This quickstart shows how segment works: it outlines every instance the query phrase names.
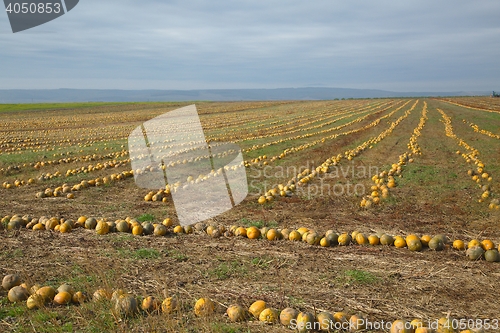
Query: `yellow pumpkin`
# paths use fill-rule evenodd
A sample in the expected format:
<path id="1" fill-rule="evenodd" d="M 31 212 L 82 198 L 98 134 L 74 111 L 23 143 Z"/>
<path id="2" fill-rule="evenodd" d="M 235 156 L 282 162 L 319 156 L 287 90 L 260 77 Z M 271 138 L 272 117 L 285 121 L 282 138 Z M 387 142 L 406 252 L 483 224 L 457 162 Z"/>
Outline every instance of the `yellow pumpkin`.
<path id="1" fill-rule="evenodd" d="M 179 226 L 174 227 L 173 232 L 176 233 L 184 233 L 184 228 L 182 226 L 178 225 Z"/>
<path id="2" fill-rule="evenodd" d="M 28 310 L 29 309 L 36 309 L 42 307 L 44 304 L 44 300 L 42 296 L 40 295 L 34 294 L 30 296 L 29 297 L 26 302 Z"/>
<path id="3" fill-rule="evenodd" d="M 246 229 L 246 236 L 250 239 L 257 239 L 261 237 L 261 234 L 259 229 L 254 226 L 252 226 Z"/>
<path id="4" fill-rule="evenodd" d="M 59 231 L 62 233 L 67 233 L 71 232 L 72 229 L 71 224 L 70 224 L 66 222 L 61 225 L 60 226 Z"/>
<path id="5" fill-rule="evenodd" d="M 42 223 L 38 223 L 34 225 L 32 229 L 36 231 L 45 230 L 45 226 Z"/>
<path id="6" fill-rule="evenodd" d="M 486 239 L 481 242 L 481 245 L 485 251 L 490 250 L 495 248 L 495 246 L 494 244 L 491 240 L 487 239 Z"/>
<path id="7" fill-rule="evenodd" d="M 333 326 L 333 323 L 335 323 L 335 320 L 333 316 L 330 312 L 327 312 L 323 311 L 325 312 L 320 312 L 317 316 L 316 320 L 319 325 L 319 330 L 327 332 L 331 330 Z"/>
<path id="8" fill-rule="evenodd" d="M 337 312 L 333 314 L 333 315 L 335 322 L 340 323 L 347 323 L 349 321 L 346 314 L 343 312 Z"/>
<path id="9" fill-rule="evenodd" d="M 330 242 L 326 237 L 322 237 L 324 238 L 321 238 L 320 242 L 320 246 L 325 247 L 330 247 Z"/>
<path id="10" fill-rule="evenodd" d="M 351 236 L 346 233 L 342 233 L 338 238 L 338 242 L 340 246 L 346 246 L 350 244 L 352 240 Z"/>
<path id="11" fill-rule="evenodd" d="M 409 241 L 407 241 L 407 246 L 410 251 L 421 251 L 423 247 L 423 246 L 419 238 L 418 237 L 416 238 L 409 239 Z"/>
<path id="12" fill-rule="evenodd" d="M 249 311 L 255 318 L 259 318 L 260 313 L 266 308 L 266 302 L 262 300 L 257 300 L 249 307 Z"/>
<path id="13" fill-rule="evenodd" d="M 366 319 L 360 315 L 352 315 L 349 320 L 351 329 L 354 331 L 358 331 L 363 330 L 366 328 Z"/>
<path id="14" fill-rule="evenodd" d="M 65 291 L 61 291 L 55 295 L 53 302 L 57 305 L 66 305 L 70 303 L 72 299 L 72 295 L 69 292 Z"/>
<path id="15" fill-rule="evenodd" d="M 315 319 L 314 315 L 308 312 L 300 312 L 297 317 L 296 324 L 296 328 L 299 333 L 304 333 L 309 332 L 313 330 L 315 325 Z"/>
<path id="16" fill-rule="evenodd" d="M 167 227 L 162 224 L 157 224 L 154 228 L 153 234 L 156 236 L 165 236 L 167 233 Z"/>
<path id="17" fill-rule="evenodd" d="M 368 241 L 370 245 L 375 246 L 380 244 L 380 240 L 378 236 L 373 234 L 368 237 Z"/>
<path id="18" fill-rule="evenodd" d="M 102 235 L 107 234 L 109 231 L 109 226 L 107 223 L 107 222 L 101 220 L 97 223 L 96 230 L 97 234 Z"/>
<path id="19" fill-rule="evenodd" d="M 301 236 L 305 233 L 309 231 L 309 229 L 304 227 L 300 227 L 302 228 L 297 229 L 297 232 L 300 233 Z"/>
<path id="20" fill-rule="evenodd" d="M 428 246 L 428 244 L 432 238 L 430 235 L 423 235 L 420 239 L 422 243 L 423 246 L 426 247 Z"/>
<path id="21" fill-rule="evenodd" d="M 383 234 L 380 238 L 380 243 L 381 245 L 392 246 L 394 243 L 394 239 L 391 235 Z"/>
<path id="22" fill-rule="evenodd" d="M 230 305 L 227 309 L 226 313 L 227 313 L 229 319 L 233 322 L 238 322 L 245 321 L 247 317 L 247 314 L 243 307 L 239 305 Z"/>
<path id="23" fill-rule="evenodd" d="M 74 293 L 72 297 L 72 302 L 76 304 L 80 304 L 84 303 L 87 299 L 87 298 L 86 294 L 80 291 L 78 291 Z"/>
<path id="24" fill-rule="evenodd" d="M 359 232 L 356 234 L 356 238 L 355 238 L 358 245 L 365 245 L 369 244 L 368 239 L 363 233 Z"/>
<path id="25" fill-rule="evenodd" d="M 169 314 L 177 310 L 178 310 L 178 304 L 177 297 L 176 296 L 165 298 L 161 305 L 162 312 L 166 314 Z"/>
<path id="26" fill-rule="evenodd" d="M 407 246 L 406 242 L 404 238 L 400 236 L 396 236 L 394 239 L 394 246 L 397 248 L 403 248 Z"/>
<path id="27" fill-rule="evenodd" d="M 95 291 L 93 295 L 93 300 L 95 301 L 99 301 L 107 299 L 111 299 L 111 293 L 105 289 L 99 289 Z"/>
<path id="28" fill-rule="evenodd" d="M 285 326 L 289 326 L 290 325 L 292 320 L 296 320 L 297 317 L 299 312 L 298 311 L 294 309 L 289 307 L 290 308 L 286 308 L 280 312 L 280 320 L 281 324 Z"/>
<path id="29" fill-rule="evenodd" d="M 161 302 L 153 296 L 149 296 L 145 298 L 144 298 L 141 304 L 141 309 L 144 311 L 149 313 L 158 311 L 159 310 L 161 306 Z"/>
<path id="30" fill-rule="evenodd" d="M 472 240 L 468 242 L 467 247 L 467 248 L 471 248 L 477 246 L 481 246 L 481 243 L 476 239 L 472 239 Z"/>
<path id="31" fill-rule="evenodd" d="M 420 242 L 420 238 L 417 235 L 413 234 L 411 234 L 407 236 L 405 240 L 407 244 L 410 240 L 419 240 Z"/>
<path id="32" fill-rule="evenodd" d="M 390 333 L 413 333 L 413 328 L 411 324 L 402 320 L 397 320 L 393 322 L 391 326 Z"/>
<path id="33" fill-rule="evenodd" d="M 460 251 L 465 250 L 465 245 L 463 241 L 458 239 L 454 241 L 452 245 L 453 249 L 458 250 Z"/>
<path id="34" fill-rule="evenodd" d="M 142 235 L 143 233 L 143 229 L 142 225 L 138 224 L 137 224 L 132 227 L 132 234 L 135 235 Z"/>
<path id="35" fill-rule="evenodd" d="M 271 241 L 277 240 L 280 239 L 280 232 L 273 228 L 271 229 L 269 229 L 266 235 L 266 238 Z"/>
<path id="36" fill-rule="evenodd" d="M 277 310 L 270 308 L 265 308 L 259 315 L 259 321 L 264 322 L 270 324 L 277 322 L 279 316 Z"/>
<path id="37" fill-rule="evenodd" d="M 210 236 L 212 236 L 212 233 L 217 230 L 218 232 L 218 230 L 215 226 L 209 225 L 206 229 L 206 233 Z"/>
<path id="38" fill-rule="evenodd" d="M 194 308 L 194 312 L 196 316 L 208 316 L 212 314 L 215 310 L 215 303 L 211 300 L 208 298 L 199 298 L 195 304 Z"/>
<path id="39" fill-rule="evenodd" d="M 246 237 L 247 235 L 247 229 L 244 227 L 238 227 L 234 232 L 235 236 L 237 236 Z"/>
<path id="40" fill-rule="evenodd" d="M 53 287 L 49 286 L 45 286 L 38 289 L 35 294 L 40 295 L 46 303 L 53 300 L 55 296 L 56 292 L 56 291 Z"/>
<path id="41" fill-rule="evenodd" d="M 455 331 L 453 328 L 453 319 L 451 318 L 447 318 L 443 317 L 438 320 L 438 327 L 436 332 L 439 333 L 454 333 Z"/>
<path id="42" fill-rule="evenodd" d="M 169 218 L 165 218 L 162 223 L 163 225 L 167 227 L 171 227 L 173 224 L 172 220 Z"/>
<path id="43" fill-rule="evenodd" d="M 292 241 L 300 241 L 301 239 L 301 234 L 296 230 L 294 230 L 289 233 L 288 239 Z"/>

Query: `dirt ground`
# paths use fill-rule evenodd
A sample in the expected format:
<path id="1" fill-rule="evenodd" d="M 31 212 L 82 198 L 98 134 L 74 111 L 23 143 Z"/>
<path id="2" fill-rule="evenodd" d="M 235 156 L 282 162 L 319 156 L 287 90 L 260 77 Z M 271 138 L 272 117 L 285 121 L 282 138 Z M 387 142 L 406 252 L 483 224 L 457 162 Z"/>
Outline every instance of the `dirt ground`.
<path id="1" fill-rule="evenodd" d="M 324 311 L 360 314 L 373 322 L 391 322 L 397 319 L 433 321 L 443 317 L 472 320 L 499 320 L 500 304 L 496 302 L 500 263 L 467 260 L 464 251 L 455 251 L 449 244 L 444 251 L 425 250 L 418 252 L 386 246 L 364 246 L 358 245 L 323 247 L 285 240 L 250 239 L 238 236 L 214 238 L 204 233 L 174 234 L 171 227 L 167 236 L 135 236 L 125 233 L 96 234 L 94 230 L 78 228 L 67 234 L 51 231 L 23 230 L 0 230 L 0 276 L 17 273 L 28 283 L 55 286 L 68 283 L 90 295 L 99 288 L 111 290 L 122 289 L 140 298 L 152 295 L 160 299 L 177 294 L 182 308 L 173 315 L 153 314 L 124 319 L 113 316 L 110 302 L 93 302 L 61 307 L 51 306 L 33 311 L 27 310 L 24 304 L 9 304 L 6 290 L 0 290 L 0 331 L 15 332 L 291 332 L 289 328 L 276 324 L 271 326 L 255 320 L 232 324 L 224 314 L 227 306 L 238 303 L 247 309 L 257 299 L 265 300 L 270 307 L 280 310 L 289 307 L 313 313 Z M 463 149 L 446 135 L 437 107 L 452 116 L 455 134 L 479 150 L 486 167 L 493 176 L 492 191 L 499 187 L 500 163 L 500 141 L 473 132 L 461 119 L 471 121 L 498 134 L 500 114 L 481 112 L 436 100 L 426 100 L 429 107 L 429 118 L 419 140 L 423 153 L 404 169 L 402 178 L 388 201 L 370 210 L 359 208 L 360 195 L 296 195 L 259 206 L 257 188 L 237 207 L 206 222 L 228 228 L 233 225 L 296 229 L 306 227 L 321 233 L 331 229 L 341 233 L 357 230 L 367 235 L 376 233 L 429 235 L 444 234 L 451 240 L 491 239 L 497 246 L 500 241 L 500 213 L 476 201 L 481 192 L 466 174 L 470 166 L 454 151 Z M 136 187 L 132 178 L 107 186 L 78 191 L 73 201 L 63 197 L 35 199 L 35 192 L 66 183 L 65 177 L 14 189 L 0 188 L 0 215 L 27 214 L 37 218 L 44 216 L 76 220 L 82 215 L 113 220 L 147 215 L 158 224 L 168 216 L 176 222 L 175 209 L 172 202 L 145 202 L 143 198 L 147 191 Z M 76 109 L 73 116 L 106 115 L 111 117 L 101 131 L 103 140 L 81 150 L 98 148 L 98 154 L 105 154 L 103 143 L 114 140 L 110 151 L 120 151 L 126 132 L 155 113 L 165 112 L 165 107 L 154 108 L 145 114 L 140 112 L 152 107 L 137 105 L 92 111 Z M 423 103 L 421 99 L 414 111 L 385 139 L 350 162 L 342 162 L 345 168 L 374 165 L 382 169 L 397 161 L 419 120 Z M 332 102 L 318 102 L 201 104 L 202 123 L 223 122 L 224 117 L 209 116 L 223 106 L 228 114 L 243 115 L 249 119 L 273 115 L 281 109 L 299 115 L 301 109 L 325 109 Z M 319 166 L 324 160 L 379 134 L 389 123 L 385 121 L 379 125 L 354 135 L 329 141 L 278 162 L 275 166 L 305 165 L 305 160 Z M 12 181 L 18 177 L 34 177 L 43 172 L 64 171 L 72 165 L 59 164 L 36 170 L 26 166 L 21 172 L 2 175 L 2 179 Z M 209 318 L 198 318 L 192 313 L 193 304 L 201 297 L 209 297 L 217 303 L 216 313 Z M 368 189 L 372 184 L 370 178 L 349 176 L 325 180 L 323 186 L 356 181 Z M 130 169 L 128 165 L 92 173 L 92 177 L 101 177 Z M 19 163 L 3 152 L 1 168 Z M 363 127 L 378 117 L 372 116 L 345 129 Z M 36 127 L 35 120 L 46 111 L 36 111 L 26 122 Z M 255 152 L 272 155 L 286 144 Z M 85 174 L 69 178 L 68 183 L 73 184 L 89 176 Z M 16 114 L 4 113 L 0 115 L 7 122 L 16 118 Z M 1 127 L 5 135 L 10 138 L 19 134 Z M 64 136 L 76 136 L 74 129 L 65 130 Z M 25 158 L 38 160 L 40 155 L 35 153 Z M 83 166 L 97 161 L 86 161 L 73 164 Z M 115 114 L 124 119 L 123 125 L 114 118 Z M 368 332 L 383 332 L 388 330 L 373 329 Z M 335 101 L 348 104 L 359 101 Z"/>

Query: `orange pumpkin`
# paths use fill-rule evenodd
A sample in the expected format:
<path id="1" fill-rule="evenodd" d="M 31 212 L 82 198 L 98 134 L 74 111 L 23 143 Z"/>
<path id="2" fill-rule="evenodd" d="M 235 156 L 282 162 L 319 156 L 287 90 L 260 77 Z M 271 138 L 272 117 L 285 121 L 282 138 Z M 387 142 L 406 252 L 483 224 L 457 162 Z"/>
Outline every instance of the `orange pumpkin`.
<path id="1" fill-rule="evenodd" d="M 238 227 L 234 232 L 235 236 L 247 237 L 247 229 L 244 227 Z"/>
<path id="2" fill-rule="evenodd" d="M 260 313 L 266 308 L 266 302 L 262 300 L 257 300 L 249 307 L 249 311 L 255 318 L 259 318 Z"/>
<path id="3" fill-rule="evenodd" d="M 452 249 L 459 250 L 465 250 L 465 245 L 463 241 L 458 239 L 454 241 L 452 247 L 454 248 Z"/>
<path id="4" fill-rule="evenodd" d="M 380 240 L 378 236 L 373 234 L 368 237 L 368 241 L 370 245 L 375 246 L 380 244 Z"/>
<path id="5" fill-rule="evenodd" d="M 208 316 L 212 314 L 215 310 L 215 303 L 211 300 L 208 298 L 199 298 L 195 304 L 194 308 L 194 312 L 196 316 Z"/>
<path id="6" fill-rule="evenodd" d="M 66 305 L 70 303 L 72 299 L 72 295 L 68 292 L 66 291 L 62 291 L 58 293 L 57 293 L 54 298 L 54 304 L 59 305 Z"/>
<path id="7" fill-rule="evenodd" d="M 356 234 L 356 238 L 355 238 L 358 245 L 365 245 L 369 244 L 368 239 L 363 233 L 359 232 Z"/>
<path id="8" fill-rule="evenodd" d="M 494 244 L 491 240 L 487 239 L 486 239 L 481 242 L 481 245 L 485 251 L 490 250 L 495 248 L 495 246 Z"/>
<path id="9" fill-rule="evenodd" d="M 292 241 L 300 241 L 301 239 L 301 234 L 296 230 L 294 230 L 289 233 L 288 239 Z"/>
<path id="10" fill-rule="evenodd" d="M 407 246 L 406 242 L 404 238 L 400 236 L 396 236 L 394 239 L 394 246 L 397 248 L 403 248 Z"/>
<path id="11" fill-rule="evenodd" d="M 257 239 L 261 237 L 261 234 L 259 229 L 254 226 L 252 226 L 246 229 L 246 236 L 250 239 Z"/>
<path id="12" fill-rule="evenodd" d="M 271 324 L 277 322 L 278 318 L 279 318 L 278 311 L 274 309 L 270 308 L 265 308 L 259 315 L 259 321 L 269 324 Z"/>
<path id="13" fill-rule="evenodd" d="M 280 239 L 280 234 L 276 229 L 272 228 L 273 229 L 269 229 L 266 235 L 266 238 L 271 241 Z"/>

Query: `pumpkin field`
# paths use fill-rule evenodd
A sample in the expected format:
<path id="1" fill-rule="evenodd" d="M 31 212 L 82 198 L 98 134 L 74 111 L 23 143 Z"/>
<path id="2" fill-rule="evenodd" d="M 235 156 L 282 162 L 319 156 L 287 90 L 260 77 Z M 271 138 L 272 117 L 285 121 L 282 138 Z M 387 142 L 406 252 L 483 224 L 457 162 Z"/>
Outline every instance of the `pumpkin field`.
<path id="1" fill-rule="evenodd" d="M 498 290 L 500 267 L 500 99 L 485 97 L 358 99 L 317 101 L 92 103 L 0 105 L 0 280 L 0 332 L 326 332 L 500 332 Z M 214 169 L 210 174 L 191 174 L 185 181 L 147 189 L 135 185 L 134 175 L 171 165 L 153 165 L 133 171 L 127 138 L 134 129 L 150 119 L 190 104 L 196 105 L 207 143 L 213 148 L 228 142 L 240 147 L 244 161 L 239 167 L 246 171 L 249 192 L 243 202 L 223 214 L 189 226 L 181 226 L 171 197 L 176 191 L 233 170 Z M 194 163 L 179 151 L 177 165 Z"/>

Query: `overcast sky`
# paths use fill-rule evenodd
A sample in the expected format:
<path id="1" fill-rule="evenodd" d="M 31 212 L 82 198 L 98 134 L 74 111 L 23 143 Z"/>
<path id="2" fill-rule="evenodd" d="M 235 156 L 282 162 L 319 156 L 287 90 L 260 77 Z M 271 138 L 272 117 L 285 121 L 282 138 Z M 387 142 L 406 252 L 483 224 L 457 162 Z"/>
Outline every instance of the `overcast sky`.
<path id="1" fill-rule="evenodd" d="M 75 88 L 120 89 L 188 89 L 314 87 L 368 88 L 398 91 L 479 91 L 500 90 L 500 0 L 467 1 L 455 0 L 334 1 L 330 0 L 225 0 L 82 0 L 75 8 L 65 15 L 44 25 L 13 34 L 6 13 L 0 13 L 0 89 Z"/>

